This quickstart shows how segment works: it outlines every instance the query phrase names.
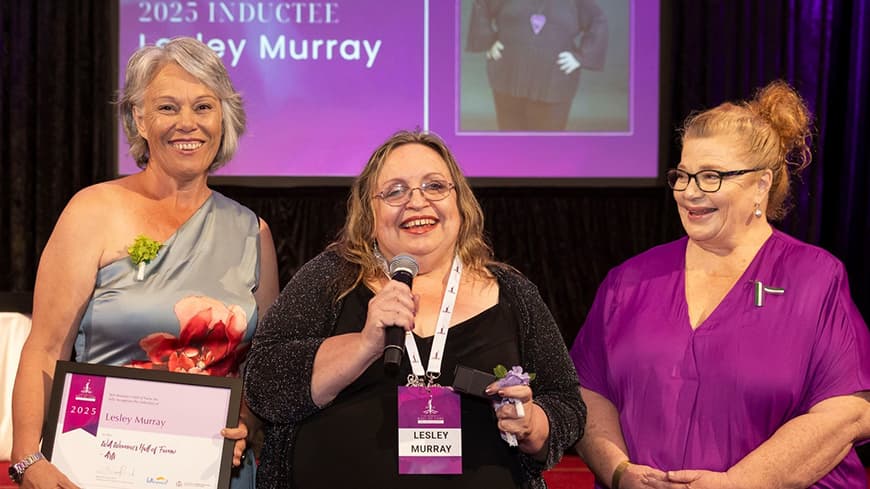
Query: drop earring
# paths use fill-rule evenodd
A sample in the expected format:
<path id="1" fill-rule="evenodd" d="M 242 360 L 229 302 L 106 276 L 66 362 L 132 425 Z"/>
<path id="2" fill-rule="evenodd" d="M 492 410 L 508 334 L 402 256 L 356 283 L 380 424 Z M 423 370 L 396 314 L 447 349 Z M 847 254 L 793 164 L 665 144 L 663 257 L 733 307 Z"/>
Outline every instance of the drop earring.
<path id="1" fill-rule="evenodd" d="M 378 245 L 376 238 L 372 243 L 373 253 L 376 261 L 381 269 L 389 276 L 389 265 L 386 259 L 380 251 Z"/>
<path id="2" fill-rule="evenodd" d="M 763 214 L 763 212 L 760 208 L 760 204 L 758 203 L 755 204 L 754 216 L 757 218 L 761 218 Z"/>

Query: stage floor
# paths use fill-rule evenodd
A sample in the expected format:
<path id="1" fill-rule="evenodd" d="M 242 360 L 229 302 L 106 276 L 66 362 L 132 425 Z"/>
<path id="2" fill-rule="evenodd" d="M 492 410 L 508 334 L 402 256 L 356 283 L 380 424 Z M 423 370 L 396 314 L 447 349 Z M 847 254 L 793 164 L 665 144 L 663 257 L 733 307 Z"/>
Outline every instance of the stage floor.
<path id="1" fill-rule="evenodd" d="M 560 463 L 551 470 L 546 472 L 544 476 L 550 489 L 592 489 L 594 477 L 589 470 L 578 456 L 574 455 L 566 455 Z M 0 489 L 18 489 L 18 486 L 13 483 L 8 477 L 8 470 L 9 462 L 0 461 Z M 868 468 L 868 479 L 870 479 L 870 468 Z M 867 488 L 870 489 L 870 483 Z"/>

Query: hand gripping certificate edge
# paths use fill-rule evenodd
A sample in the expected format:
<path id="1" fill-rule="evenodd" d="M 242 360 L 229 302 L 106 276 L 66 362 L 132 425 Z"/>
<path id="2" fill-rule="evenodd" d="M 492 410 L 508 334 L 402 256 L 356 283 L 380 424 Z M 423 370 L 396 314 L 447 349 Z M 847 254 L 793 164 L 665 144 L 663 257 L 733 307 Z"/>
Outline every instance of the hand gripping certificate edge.
<path id="1" fill-rule="evenodd" d="M 68 374 L 77 374 L 178 384 L 222 388 L 230 391 L 229 402 L 227 408 L 226 427 L 234 427 L 238 425 L 241 406 L 242 382 L 240 378 L 212 376 L 114 366 L 63 361 L 57 361 L 48 409 L 44 420 L 42 450 L 46 459 L 50 461 L 52 457 L 65 381 Z M 230 484 L 231 466 L 235 442 L 226 438 L 222 446 L 217 489 L 228 489 Z"/>

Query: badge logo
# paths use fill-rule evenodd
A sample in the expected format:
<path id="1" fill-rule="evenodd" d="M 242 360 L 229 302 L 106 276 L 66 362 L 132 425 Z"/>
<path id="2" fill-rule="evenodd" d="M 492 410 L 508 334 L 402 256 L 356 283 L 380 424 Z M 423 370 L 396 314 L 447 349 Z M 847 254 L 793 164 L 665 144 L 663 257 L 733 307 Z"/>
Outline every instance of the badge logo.
<path id="1" fill-rule="evenodd" d="M 76 396 L 75 395 L 75 400 L 79 401 L 88 402 L 96 402 L 96 398 L 92 389 L 91 388 L 91 381 L 89 378 Z"/>
<path id="2" fill-rule="evenodd" d="M 439 415 L 439 411 L 435 408 L 431 394 L 424 408 L 421 413 L 417 418 L 417 422 L 420 424 L 429 425 L 443 425 L 445 421 L 443 417 Z"/>

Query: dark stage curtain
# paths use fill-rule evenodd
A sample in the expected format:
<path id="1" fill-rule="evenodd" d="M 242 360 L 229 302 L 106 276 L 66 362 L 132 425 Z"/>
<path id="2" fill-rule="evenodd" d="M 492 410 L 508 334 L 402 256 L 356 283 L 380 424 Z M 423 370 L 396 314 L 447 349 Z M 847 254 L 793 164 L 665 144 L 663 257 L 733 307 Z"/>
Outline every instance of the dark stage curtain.
<path id="1" fill-rule="evenodd" d="M 112 33 L 117 16 L 113 1 L 0 1 L 0 293 L 32 291 L 38 259 L 58 216 L 72 195 L 85 186 L 112 178 L 115 146 L 112 98 L 115 85 L 115 37 Z M 6 297 L 1 302 L 29 308 L 29 301 Z"/>
<path id="2" fill-rule="evenodd" d="M 679 236 L 681 229 L 670 193 L 663 188 L 597 189 L 484 188 L 474 190 L 485 212 L 487 234 L 497 257 L 520 270 L 536 283 L 557 319 L 567 342 L 572 341 L 593 299 L 599 282 L 612 266 L 641 251 Z M 219 191 L 244 203 L 267 219 L 276 238 L 282 284 L 286 282 L 303 263 L 321 251 L 336 235 L 344 221 L 347 188 L 337 187 L 281 189 L 257 189 L 238 187 L 217 187 Z"/>
<path id="3" fill-rule="evenodd" d="M 663 130 L 671 134 L 692 110 L 707 108 L 729 99 L 744 98 L 774 78 L 784 78 L 799 88 L 818 118 L 814 162 L 796 186 L 794 212 L 781 224 L 784 231 L 826 248 L 846 263 L 855 300 L 866 316 L 870 315 L 870 265 L 864 251 L 870 247 L 867 196 L 870 192 L 867 146 L 868 122 L 859 116 L 868 112 L 870 49 L 870 18 L 865 1 L 823 0 L 673 0 L 665 3 L 664 84 Z M 0 292 L 30 292 L 40 253 L 65 202 L 81 187 L 111 178 L 115 131 L 110 104 L 114 88 L 114 36 L 116 7 L 112 1 L 0 2 L 0 251 Z M 476 188 L 486 213 L 488 233 L 498 257 L 523 271 L 538 285 L 569 343 L 582 323 L 598 285 L 608 269 L 636 253 L 679 236 L 682 232 L 669 191 L 662 186 L 651 188 Z M 346 187 L 266 188 L 219 186 L 218 190 L 246 204 L 271 223 L 278 250 L 282 283 L 335 236 L 343 219 Z M 668 160 L 672 164 L 679 154 L 675 137 L 669 137 Z"/>

